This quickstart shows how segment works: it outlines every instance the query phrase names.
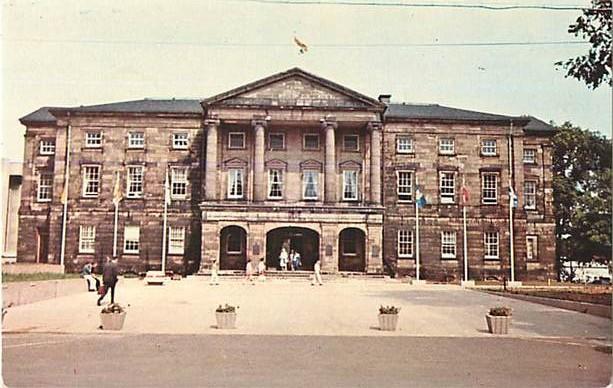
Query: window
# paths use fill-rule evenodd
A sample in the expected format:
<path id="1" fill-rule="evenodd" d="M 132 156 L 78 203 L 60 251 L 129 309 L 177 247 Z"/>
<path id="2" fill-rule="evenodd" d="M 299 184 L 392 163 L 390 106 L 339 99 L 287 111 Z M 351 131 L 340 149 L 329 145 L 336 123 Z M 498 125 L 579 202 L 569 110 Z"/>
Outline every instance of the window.
<path id="1" fill-rule="evenodd" d="M 411 153 L 414 151 L 413 148 L 413 142 L 411 137 L 405 136 L 397 136 L 396 139 L 396 152 L 399 153 Z"/>
<path id="2" fill-rule="evenodd" d="M 185 199 L 187 195 L 187 168 L 181 167 L 172 167 L 171 170 L 171 199 Z"/>
<path id="3" fill-rule="evenodd" d="M 283 171 L 279 169 L 270 169 L 268 176 L 268 199 L 279 199 L 283 197 Z"/>
<path id="4" fill-rule="evenodd" d="M 525 209 L 536 209 L 536 181 L 524 181 L 524 205 Z"/>
<path id="5" fill-rule="evenodd" d="M 485 259 L 490 259 L 499 260 L 499 236 L 498 232 L 487 232 L 484 234 L 485 254 Z"/>
<path id="6" fill-rule="evenodd" d="M 529 261 L 537 261 L 538 259 L 538 237 L 533 235 L 526 236 L 527 259 Z"/>
<path id="7" fill-rule="evenodd" d="M 52 194 L 53 174 L 46 172 L 39 172 L 38 178 L 37 197 L 37 202 L 48 202 L 52 200 Z"/>
<path id="8" fill-rule="evenodd" d="M 172 138 L 172 145 L 173 149 L 188 149 L 188 133 L 183 132 L 181 133 L 173 133 Z"/>
<path id="9" fill-rule="evenodd" d="M 53 140 L 41 140 L 40 143 L 40 147 L 39 151 L 40 155 L 53 155 L 55 152 L 55 141 Z"/>
<path id="10" fill-rule="evenodd" d="M 91 166 L 84 166 L 82 172 L 83 176 L 83 180 L 82 195 L 85 197 L 97 197 L 100 191 L 100 166 Z"/>
<path id="11" fill-rule="evenodd" d="M 346 229 L 341 232 L 341 254 L 345 256 L 356 256 L 358 253 L 358 229 Z"/>
<path id="12" fill-rule="evenodd" d="M 413 258 L 413 232 L 410 230 L 398 230 L 397 246 L 398 252 L 398 258 Z"/>
<path id="13" fill-rule="evenodd" d="M 282 133 L 270 133 L 269 136 L 269 149 L 272 150 L 281 150 L 285 149 L 285 135 Z"/>
<path id="14" fill-rule="evenodd" d="M 441 204 L 450 204 L 455 202 L 455 174 L 452 172 L 440 172 L 440 186 Z"/>
<path id="15" fill-rule="evenodd" d="M 399 201 L 412 201 L 412 178 L 413 172 L 409 171 L 397 171 L 397 193 Z"/>
<path id="16" fill-rule="evenodd" d="M 126 190 L 128 198 L 139 198 L 143 196 L 143 176 L 144 166 L 129 166 L 127 169 L 127 188 Z"/>
<path id="17" fill-rule="evenodd" d="M 79 253 L 95 253 L 95 226 L 84 226 L 80 226 L 79 239 Z"/>
<path id="18" fill-rule="evenodd" d="M 245 133 L 239 132 L 231 132 L 228 136 L 228 148 L 231 149 L 244 149 L 245 147 Z"/>
<path id="19" fill-rule="evenodd" d="M 319 134 L 305 134 L 303 138 L 303 148 L 306 150 L 318 150 L 320 147 L 320 141 Z"/>
<path id="20" fill-rule="evenodd" d="M 228 172 L 228 198 L 243 198 L 243 170 L 239 169 L 230 169 Z"/>
<path id="21" fill-rule="evenodd" d="M 102 132 L 87 132 L 86 135 L 85 143 L 85 147 L 90 148 L 100 148 L 102 145 Z"/>
<path id="22" fill-rule="evenodd" d="M 314 200 L 318 199 L 318 189 L 319 171 L 307 171 L 309 170 L 303 172 L 303 199 L 308 200 Z"/>
<path id="23" fill-rule="evenodd" d="M 168 254 L 184 254 L 185 227 L 169 227 L 169 235 Z"/>
<path id="24" fill-rule="evenodd" d="M 524 149 L 523 152 L 523 163 L 528 164 L 532 164 L 536 163 L 536 150 L 534 149 Z"/>
<path id="25" fill-rule="evenodd" d="M 493 173 L 487 173 L 482 175 L 482 204 L 497 204 L 497 174 Z"/>
<path id="26" fill-rule="evenodd" d="M 128 135 L 128 148 L 144 148 L 145 144 L 145 136 L 143 132 L 130 132 Z"/>
<path id="27" fill-rule="evenodd" d="M 343 138 L 343 150 L 346 151 L 358 151 L 359 149 L 359 136 L 357 135 L 344 135 Z"/>
<path id="28" fill-rule="evenodd" d="M 496 156 L 497 154 L 497 144 L 496 140 L 492 139 L 487 139 L 482 141 L 481 148 L 481 154 L 485 156 Z"/>
<path id="29" fill-rule="evenodd" d="M 129 254 L 138 254 L 139 252 L 140 229 L 139 226 L 125 226 L 124 231 L 124 253 Z"/>
<path id="30" fill-rule="evenodd" d="M 456 232 L 442 231 L 441 234 L 441 257 L 444 259 L 456 259 Z"/>
<path id="31" fill-rule="evenodd" d="M 454 140 L 455 139 L 447 138 L 443 138 L 439 140 L 439 153 L 442 154 L 453 154 L 455 153 Z"/>
<path id="32" fill-rule="evenodd" d="M 226 254 L 241 254 L 243 250 L 243 246 L 242 242 L 243 242 L 242 234 L 236 230 L 232 230 L 228 235 L 227 240 L 227 249 Z"/>
<path id="33" fill-rule="evenodd" d="M 343 200 L 358 200 L 358 189 L 357 185 L 358 171 L 343 171 Z"/>

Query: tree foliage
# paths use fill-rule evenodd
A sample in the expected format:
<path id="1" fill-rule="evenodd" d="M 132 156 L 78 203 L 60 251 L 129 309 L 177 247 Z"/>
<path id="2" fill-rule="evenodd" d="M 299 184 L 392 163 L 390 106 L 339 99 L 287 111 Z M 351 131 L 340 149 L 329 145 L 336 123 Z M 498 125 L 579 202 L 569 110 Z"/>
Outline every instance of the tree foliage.
<path id="1" fill-rule="evenodd" d="M 612 145 L 611 140 L 593 132 L 576 127 L 568 122 L 558 127 L 559 131 L 554 138 L 553 171 L 554 204 L 556 220 L 557 256 L 568 260 L 585 261 L 597 260 L 602 261 L 611 260 L 611 242 L 612 224 L 611 181 Z"/>
<path id="2" fill-rule="evenodd" d="M 611 76 L 611 58 L 612 0 L 592 0 L 592 8 L 585 9 L 582 15 L 578 17 L 574 24 L 569 25 L 568 32 L 589 41 L 591 48 L 587 54 L 556 63 L 557 66 L 562 66 L 567 72 L 566 77 L 570 76 L 584 81 L 588 87 L 595 89 L 603 83 L 611 85 L 612 81 Z"/>

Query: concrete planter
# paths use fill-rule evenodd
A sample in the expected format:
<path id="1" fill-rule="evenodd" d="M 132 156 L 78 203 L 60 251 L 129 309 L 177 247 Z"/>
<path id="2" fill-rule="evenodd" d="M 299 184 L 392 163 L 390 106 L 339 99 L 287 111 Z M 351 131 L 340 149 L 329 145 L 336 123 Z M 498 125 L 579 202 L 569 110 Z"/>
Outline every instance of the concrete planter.
<path id="1" fill-rule="evenodd" d="M 488 327 L 489 332 L 493 334 L 508 334 L 508 328 L 511 322 L 511 316 L 493 316 L 486 313 L 486 320 Z"/>
<path id="2" fill-rule="evenodd" d="M 124 324 L 125 318 L 127 313 L 125 311 L 121 313 L 100 313 L 101 325 L 103 330 L 121 330 Z"/>
<path id="3" fill-rule="evenodd" d="M 234 329 L 236 326 L 236 312 L 229 313 L 221 312 L 216 312 L 216 316 L 217 326 L 218 329 Z"/>
<path id="4" fill-rule="evenodd" d="M 380 330 L 385 331 L 396 331 L 398 320 L 398 314 L 380 314 L 378 315 Z"/>

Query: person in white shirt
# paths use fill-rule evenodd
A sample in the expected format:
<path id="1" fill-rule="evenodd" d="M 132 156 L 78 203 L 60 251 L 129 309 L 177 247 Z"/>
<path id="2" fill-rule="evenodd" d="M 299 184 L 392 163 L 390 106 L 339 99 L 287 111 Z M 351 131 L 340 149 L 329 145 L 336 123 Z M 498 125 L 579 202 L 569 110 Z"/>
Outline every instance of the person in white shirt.
<path id="1" fill-rule="evenodd" d="M 260 281 L 264 281 L 265 280 L 265 276 L 266 266 L 264 262 L 264 258 L 261 258 L 258 264 L 258 278 Z"/>
<path id="2" fill-rule="evenodd" d="M 248 260 L 247 260 L 245 272 L 246 272 L 246 280 L 254 284 L 253 281 L 253 267 L 250 259 Z"/>
<path id="3" fill-rule="evenodd" d="M 288 254 L 287 250 L 283 247 L 279 255 L 279 262 L 281 269 L 281 270 L 285 271 L 287 270 Z"/>
<path id="4" fill-rule="evenodd" d="M 321 274 L 321 271 L 320 260 L 317 260 L 314 265 L 314 274 L 313 279 L 311 285 L 314 286 L 315 284 L 316 281 L 320 286 L 323 285 Z"/>
<path id="5" fill-rule="evenodd" d="M 211 272 L 210 285 L 219 285 L 218 277 L 218 273 L 219 267 L 217 260 L 214 260 L 212 263 L 211 268 Z"/>

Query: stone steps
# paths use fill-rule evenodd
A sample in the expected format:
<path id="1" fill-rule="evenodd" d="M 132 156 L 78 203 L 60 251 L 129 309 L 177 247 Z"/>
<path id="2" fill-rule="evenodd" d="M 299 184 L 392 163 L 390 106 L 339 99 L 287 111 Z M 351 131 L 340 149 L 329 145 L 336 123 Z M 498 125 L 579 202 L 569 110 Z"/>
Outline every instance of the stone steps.
<path id="1" fill-rule="evenodd" d="M 381 274 L 358 273 L 352 272 L 340 272 L 338 273 L 323 273 L 322 278 L 329 281 L 331 280 L 346 279 L 386 279 L 387 275 Z M 266 271 L 266 277 L 270 279 L 310 279 L 313 275 L 312 271 L 274 271 Z M 223 279 L 245 279 L 245 271 L 229 271 L 225 270 L 218 273 L 219 277 Z M 210 276 L 210 271 L 202 271 L 195 274 L 197 276 Z"/>

